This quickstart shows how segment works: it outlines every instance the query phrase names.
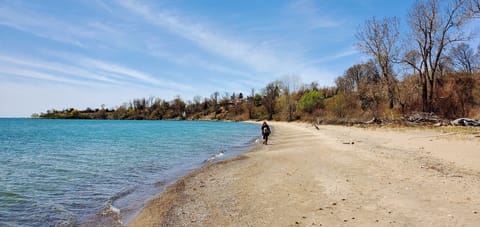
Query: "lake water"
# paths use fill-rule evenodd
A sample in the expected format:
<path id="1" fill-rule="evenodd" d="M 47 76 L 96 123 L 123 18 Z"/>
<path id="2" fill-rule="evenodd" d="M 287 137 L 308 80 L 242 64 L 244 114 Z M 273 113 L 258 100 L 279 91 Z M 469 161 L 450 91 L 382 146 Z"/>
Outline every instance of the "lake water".
<path id="1" fill-rule="evenodd" d="M 72 120 L 6 119 L 0 119 L 0 226 L 43 226 L 81 224 L 100 216 L 102 212 L 119 209 L 122 221 L 127 222 L 137 213 L 144 203 L 164 189 L 166 184 L 170 183 L 186 173 L 203 165 L 204 161 L 215 156 L 217 160 L 235 155 L 247 150 L 259 136 L 259 126 L 252 124 L 233 122 L 167 121 L 118 121 Z"/>

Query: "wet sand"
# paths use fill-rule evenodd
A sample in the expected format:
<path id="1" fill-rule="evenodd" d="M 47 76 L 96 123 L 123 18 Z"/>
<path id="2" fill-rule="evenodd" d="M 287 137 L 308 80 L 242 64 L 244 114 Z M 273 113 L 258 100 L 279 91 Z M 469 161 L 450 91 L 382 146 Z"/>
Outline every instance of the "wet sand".
<path id="1" fill-rule="evenodd" d="M 272 122 L 274 129 L 267 146 L 259 145 L 250 152 L 229 160 L 206 166 L 181 179 L 156 198 L 151 201 L 129 225 L 134 226 L 480 226 L 480 129 L 469 133 L 443 132 L 437 129 L 406 129 L 362 128 L 338 126 L 321 126 L 317 129 L 309 124 Z"/>

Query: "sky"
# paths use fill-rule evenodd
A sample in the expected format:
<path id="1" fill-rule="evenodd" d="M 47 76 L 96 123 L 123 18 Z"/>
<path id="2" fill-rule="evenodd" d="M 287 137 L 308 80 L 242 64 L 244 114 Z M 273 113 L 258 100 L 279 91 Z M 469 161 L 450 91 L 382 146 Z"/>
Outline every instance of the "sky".
<path id="1" fill-rule="evenodd" d="M 355 35 L 359 26 L 372 17 L 396 16 L 404 19 L 414 0 L 396 1 L 372 0 L 301 0 L 297 1 L 271 0 L 262 1 L 184 0 L 137 1 L 129 0 L 52 0 L 46 1 L 0 0 L 0 117 L 28 117 L 33 113 L 45 112 L 50 109 L 80 108 L 99 108 L 102 104 L 111 109 L 137 98 L 154 96 L 167 100 L 173 100 L 177 95 L 186 100 L 192 100 L 194 96 L 209 97 L 213 92 L 249 94 L 252 88 L 259 91 L 270 82 L 288 76 L 299 78 L 304 83 L 318 82 L 319 86 L 329 86 L 351 66 L 362 61 L 366 57 L 357 50 Z"/>

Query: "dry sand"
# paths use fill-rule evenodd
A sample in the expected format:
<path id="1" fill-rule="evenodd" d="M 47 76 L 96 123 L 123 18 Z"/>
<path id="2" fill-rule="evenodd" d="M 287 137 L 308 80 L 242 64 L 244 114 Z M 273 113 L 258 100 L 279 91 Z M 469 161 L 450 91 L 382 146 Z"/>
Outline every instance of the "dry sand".
<path id="1" fill-rule="evenodd" d="M 272 122 L 273 130 L 269 146 L 259 145 L 250 152 L 236 158 L 201 168 L 168 188 L 166 192 L 151 201 L 141 213 L 131 222 L 130 226 L 380 226 L 480 226 L 480 131 L 474 131 L 468 134 L 443 133 L 438 130 L 414 129 L 368 129 L 338 126 L 320 126 L 318 130 L 309 124 Z"/>

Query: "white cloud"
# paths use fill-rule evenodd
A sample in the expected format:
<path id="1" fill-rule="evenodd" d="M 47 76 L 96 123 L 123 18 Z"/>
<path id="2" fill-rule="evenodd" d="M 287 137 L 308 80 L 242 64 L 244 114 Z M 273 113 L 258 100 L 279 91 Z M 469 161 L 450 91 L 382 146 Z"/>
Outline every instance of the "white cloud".
<path id="1" fill-rule="evenodd" d="M 251 84 L 252 83 L 258 82 L 258 78 L 251 72 L 244 70 L 246 69 L 240 70 L 232 66 L 216 61 L 213 59 L 206 59 L 199 56 L 193 53 L 188 53 L 184 54 L 174 53 L 151 42 L 148 45 L 148 52 L 153 56 L 160 59 L 166 60 L 172 63 L 179 65 L 183 67 L 189 67 L 193 66 L 210 71 L 216 73 L 217 77 L 222 77 L 226 76 L 231 77 L 242 78 L 252 80 Z"/>
<path id="2" fill-rule="evenodd" d="M 60 73 L 63 75 L 67 74 L 68 75 L 72 75 L 81 78 L 103 82 L 107 83 L 118 84 L 118 82 L 112 79 L 102 75 L 76 67 L 69 65 L 55 63 L 43 61 L 29 59 L 9 56 L 0 54 L 0 63 L 2 62 L 22 68 L 28 67 L 34 70 L 41 71 L 48 71 Z"/>
<path id="3" fill-rule="evenodd" d="M 77 26 L 56 19 L 50 16 L 41 15 L 32 11 L 18 7 L 12 7 L 5 4 L 0 7 L 0 25 L 2 25 L 17 29 L 21 31 L 28 32 L 37 36 L 57 41 L 71 44 L 77 46 L 85 46 L 78 38 L 81 37 L 87 37 L 92 38 L 94 35 L 91 30 L 82 29 Z"/>
<path id="4" fill-rule="evenodd" d="M 232 37 L 222 34 L 222 30 L 216 30 L 212 29 L 204 23 L 190 21 L 184 16 L 177 16 L 167 11 L 153 8 L 145 4 L 133 1 L 119 1 L 121 5 L 135 14 L 142 16 L 147 22 L 160 28 L 165 29 L 195 44 L 209 52 L 226 58 L 237 63 L 244 64 L 255 72 L 255 74 L 271 74 L 273 78 L 286 74 L 298 74 L 305 78 L 311 79 L 312 78 L 322 79 L 322 77 L 332 77 L 331 73 L 314 68 L 306 67 L 303 60 L 294 50 L 284 54 L 275 51 L 267 48 L 261 48 L 253 42 L 244 41 L 239 37 Z"/>
<path id="5" fill-rule="evenodd" d="M 312 65 L 317 64 L 326 63 L 337 60 L 341 58 L 349 57 L 354 55 L 359 54 L 359 51 L 353 47 L 346 49 L 336 53 L 334 53 L 328 56 L 315 59 L 307 62 L 308 65 Z"/>
<path id="6" fill-rule="evenodd" d="M 185 85 L 170 81 L 163 80 L 153 76 L 148 73 L 140 71 L 116 64 L 89 58 L 81 58 L 77 61 L 85 67 L 93 67 L 94 70 L 123 76 L 134 79 L 137 83 L 138 82 L 164 87 L 175 90 L 183 90 L 190 89 L 190 86 Z"/>
<path id="7" fill-rule="evenodd" d="M 304 19 L 307 24 L 311 29 L 324 28 L 333 28 L 341 26 L 345 22 L 337 17 L 333 18 L 334 17 L 329 17 L 327 12 L 322 12 L 316 5 L 316 1 L 310 0 L 298 0 L 296 1 L 292 1 L 288 8 L 298 16 Z"/>
<path id="8" fill-rule="evenodd" d="M 170 81 L 159 79 L 145 72 L 137 70 L 116 64 L 95 59 L 68 54 L 60 53 L 52 54 L 58 58 L 68 59 L 69 63 L 57 63 L 18 57 L 13 57 L 0 53 L 0 73 L 56 82 L 91 86 L 98 85 L 146 85 L 165 88 L 178 91 L 183 91 L 191 89 L 190 86 Z"/>
<path id="9" fill-rule="evenodd" d="M 50 40 L 75 46 L 83 48 L 96 48 L 100 46 L 121 46 L 128 49 L 127 33 L 105 22 L 99 22 L 93 18 L 89 18 L 77 17 L 73 20 L 67 20 L 62 18 L 58 18 L 35 11 L 21 5 L 11 4 L 0 5 L 0 25 L 6 26 L 21 31 L 43 38 Z M 94 4 L 100 4 L 103 8 L 108 7 L 103 1 L 90 1 Z"/>
<path id="10" fill-rule="evenodd" d="M 30 70 L 16 68 L 2 65 L 0 65 L 0 73 L 4 76 L 10 75 L 11 76 L 17 76 L 24 77 L 41 80 L 56 82 L 62 83 L 66 83 L 78 85 L 86 85 L 91 87 L 92 83 L 88 82 L 71 79 L 56 75 L 48 73 Z"/>

